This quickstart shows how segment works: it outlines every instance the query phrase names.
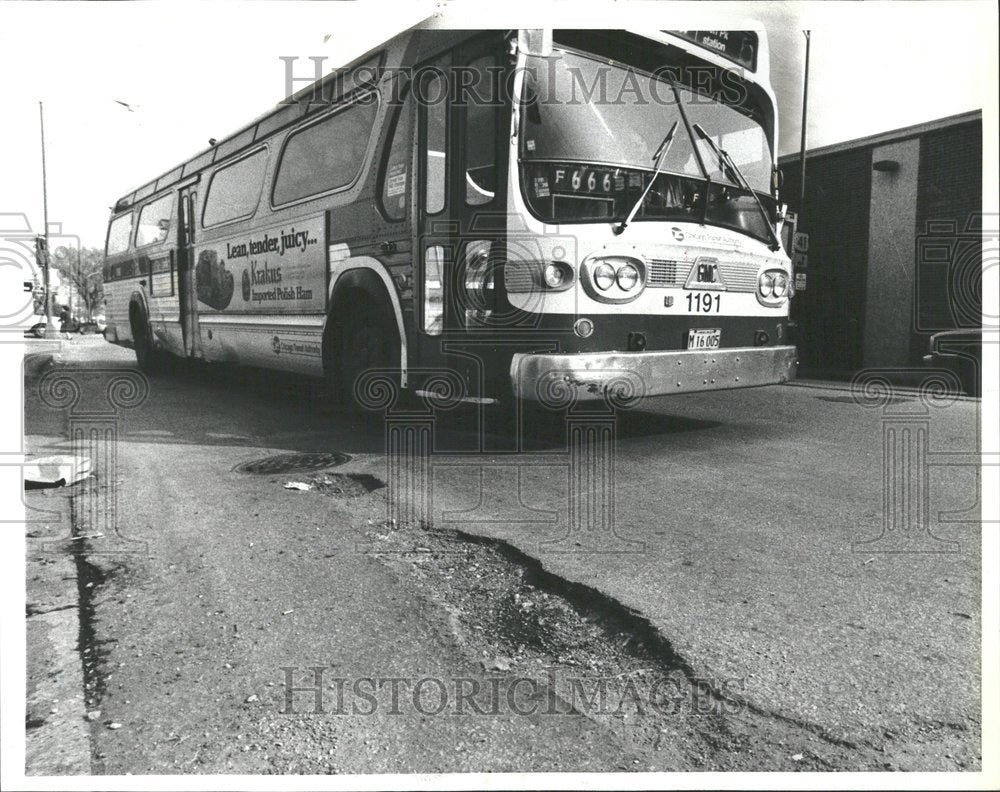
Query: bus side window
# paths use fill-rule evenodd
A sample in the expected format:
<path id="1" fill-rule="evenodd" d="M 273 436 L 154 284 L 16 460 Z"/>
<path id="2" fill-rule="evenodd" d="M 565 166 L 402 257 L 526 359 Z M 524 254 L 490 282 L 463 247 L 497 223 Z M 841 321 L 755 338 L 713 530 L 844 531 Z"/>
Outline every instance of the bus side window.
<path id="1" fill-rule="evenodd" d="M 381 200 L 383 211 L 390 220 L 405 220 L 408 192 L 408 176 L 410 167 L 413 118 L 414 93 L 407 88 L 404 91 L 405 98 L 398 112 L 382 175 Z"/>
<path id="2" fill-rule="evenodd" d="M 204 228 L 251 216 L 258 206 L 268 158 L 267 148 L 262 148 L 251 154 L 216 169 L 209 180 L 202 219 Z"/>
<path id="3" fill-rule="evenodd" d="M 114 219 L 110 224 L 109 229 L 106 246 L 106 255 L 112 255 L 123 252 L 128 249 L 132 230 L 132 222 L 133 214 L 130 210 L 129 214 L 122 215 Z"/>
<path id="4" fill-rule="evenodd" d="M 426 214 L 435 214 L 443 210 L 445 203 L 445 192 L 447 167 L 446 142 L 447 101 L 448 93 L 447 82 L 443 74 L 433 73 L 424 81 L 421 99 L 426 103 L 427 111 L 425 205 Z"/>
<path id="5" fill-rule="evenodd" d="M 272 189 L 272 205 L 277 206 L 307 199 L 324 193 L 347 189 L 353 185 L 361 173 L 378 110 L 378 95 L 360 98 L 353 103 L 339 107 L 331 114 L 289 133 L 281 153 Z"/>
<path id="6" fill-rule="evenodd" d="M 496 181 L 496 163 L 495 150 L 497 101 L 495 80 L 496 72 L 496 56 L 489 55 L 475 59 L 466 68 L 469 72 L 463 85 L 468 85 L 464 98 L 467 107 L 464 133 L 466 204 L 474 206 L 488 203 L 495 197 Z"/>
<path id="7" fill-rule="evenodd" d="M 173 212 L 173 205 L 174 195 L 172 192 L 144 206 L 140 211 L 137 226 L 135 244 L 137 248 L 165 241 L 170 225 L 170 218 Z"/>

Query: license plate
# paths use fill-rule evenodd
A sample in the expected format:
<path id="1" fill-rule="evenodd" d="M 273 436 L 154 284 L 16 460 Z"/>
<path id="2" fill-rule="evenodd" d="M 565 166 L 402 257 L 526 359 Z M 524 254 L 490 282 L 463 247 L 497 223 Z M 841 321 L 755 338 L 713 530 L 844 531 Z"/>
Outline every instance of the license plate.
<path id="1" fill-rule="evenodd" d="M 721 340 L 721 328 L 713 329 L 690 329 L 689 331 L 687 348 L 695 350 L 704 349 L 719 349 Z"/>

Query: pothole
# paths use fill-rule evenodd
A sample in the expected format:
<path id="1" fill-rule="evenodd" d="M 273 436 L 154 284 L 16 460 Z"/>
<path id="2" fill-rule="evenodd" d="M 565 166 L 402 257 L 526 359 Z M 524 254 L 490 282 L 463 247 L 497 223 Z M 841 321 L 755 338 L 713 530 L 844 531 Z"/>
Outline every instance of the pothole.
<path id="1" fill-rule="evenodd" d="M 359 497 L 385 487 L 385 483 L 376 477 L 369 474 L 355 474 L 321 473 L 308 475 L 305 482 L 310 484 L 313 491 L 319 492 L 327 495 L 347 497 Z"/>
<path id="2" fill-rule="evenodd" d="M 761 711 L 742 703 L 754 681 L 734 678 L 699 678 L 656 628 L 642 617 L 594 589 L 559 578 L 509 544 L 451 530 L 387 522 L 369 529 L 370 550 L 377 560 L 413 580 L 430 615 L 488 675 L 503 674 L 513 679 L 535 680 L 544 698 L 555 702 L 545 714 L 572 716 L 609 731 L 649 763 L 632 769 L 681 770 L 820 770 L 857 762 L 859 756 L 843 745 L 835 744 L 815 729 Z"/>
<path id="3" fill-rule="evenodd" d="M 256 475 L 263 475 L 317 470 L 339 466 L 350 460 L 349 455 L 338 452 L 311 452 L 309 453 L 289 453 L 270 456 L 246 461 L 234 467 L 234 472 Z"/>

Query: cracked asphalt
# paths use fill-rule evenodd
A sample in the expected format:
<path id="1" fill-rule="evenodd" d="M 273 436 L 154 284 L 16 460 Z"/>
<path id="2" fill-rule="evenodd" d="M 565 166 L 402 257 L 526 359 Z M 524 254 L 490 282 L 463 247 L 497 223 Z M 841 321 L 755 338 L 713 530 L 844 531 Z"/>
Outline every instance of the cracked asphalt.
<path id="1" fill-rule="evenodd" d="M 90 482 L 28 499 L 63 502 L 87 565 L 76 566 L 87 598 L 77 650 L 92 656 L 82 674 L 89 773 L 274 773 L 714 769 L 974 770 L 980 768 L 980 555 L 976 472 L 965 456 L 977 449 L 978 401 L 927 402 L 907 392 L 885 405 L 859 405 L 844 387 L 814 383 L 652 400 L 613 419 L 592 415 L 534 426 L 522 453 L 478 452 L 475 417 L 456 409 L 436 416 L 425 500 L 388 503 L 387 473 L 385 420 L 349 420 L 328 407 L 320 387 L 309 381 L 227 369 L 174 372 L 151 379 L 147 398 L 118 413 L 114 465 Z M 579 706 L 568 715 L 547 714 L 539 699 L 567 701 L 566 687 L 513 683 L 576 669 L 621 680 L 637 670 L 680 668 L 687 684 L 700 679 L 723 708 L 702 720 L 619 713 L 610 720 Z M 109 382 L 132 367 L 132 353 L 94 339 L 65 345 L 52 368 L 81 382 L 81 412 L 107 397 Z M 70 413 L 41 403 L 32 379 L 25 397 L 27 444 L 34 454 L 67 452 Z M 882 444 L 918 442 L 929 452 L 924 500 L 885 503 L 886 477 L 909 481 L 901 462 L 885 469 Z M 252 475 L 233 470 L 243 462 L 279 454 L 329 451 L 351 456 L 342 466 L 318 470 Z M 550 608 L 530 629 L 544 638 L 525 647 L 500 630 L 496 607 L 515 595 Z M 43 586 L 50 567 L 42 541 L 72 539 L 67 519 L 29 535 L 28 570 Z M 31 676 L 44 647 L 29 645 L 29 684 L 43 701 L 44 674 Z M 87 507 L 111 492 L 117 507 L 114 526 Z M 572 638 L 586 622 L 602 636 L 581 648 Z M 46 712 L 29 716 L 28 740 L 45 731 Z M 288 482 L 312 483 L 309 492 L 285 489 Z M 458 692 L 478 691 L 456 711 Z M 436 711 L 444 687 L 450 706 Z"/>

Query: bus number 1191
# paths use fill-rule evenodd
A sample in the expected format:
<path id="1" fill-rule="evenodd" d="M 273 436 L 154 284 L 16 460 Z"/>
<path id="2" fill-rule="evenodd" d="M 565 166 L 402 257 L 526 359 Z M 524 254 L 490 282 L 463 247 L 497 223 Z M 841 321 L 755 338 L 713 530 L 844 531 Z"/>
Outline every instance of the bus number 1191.
<path id="1" fill-rule="evenodd" d="M 717 313 L 720 311 L 721 299 L 721 295 L 717 293 L 705 292 L 695 292 L 687 294 L 687 308 L 689 312 L 700 313 Z"/>

